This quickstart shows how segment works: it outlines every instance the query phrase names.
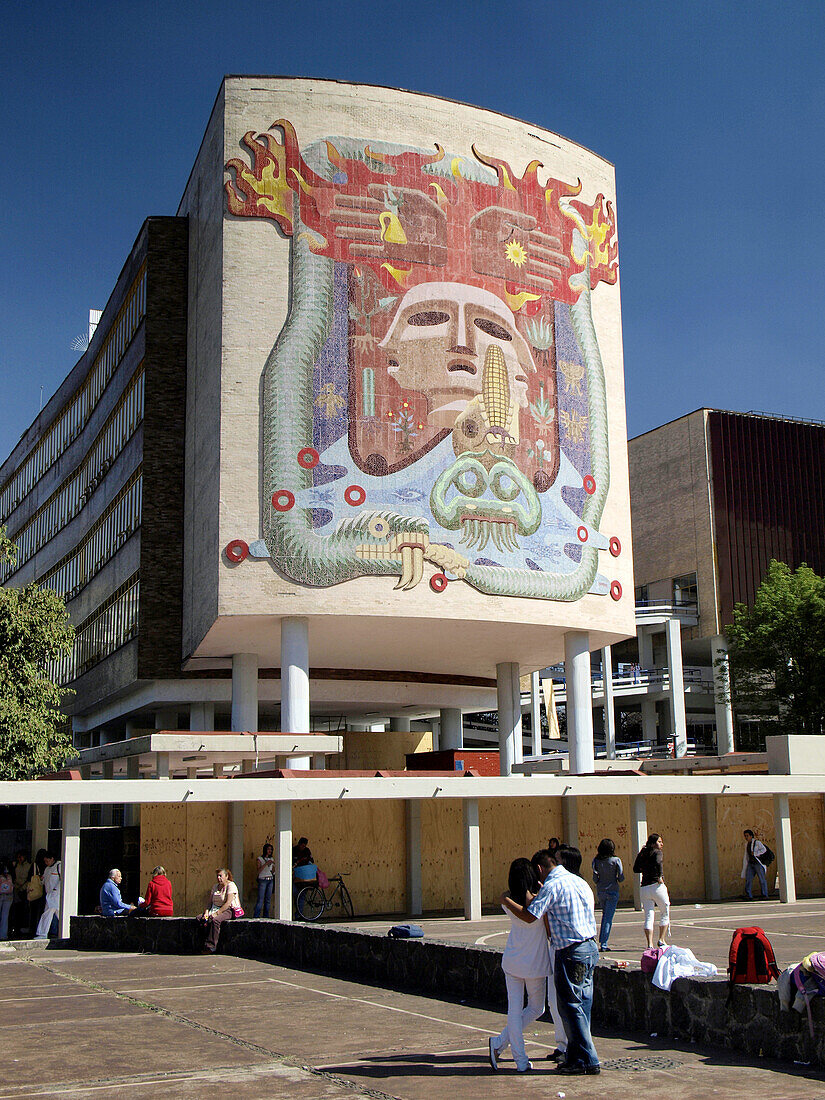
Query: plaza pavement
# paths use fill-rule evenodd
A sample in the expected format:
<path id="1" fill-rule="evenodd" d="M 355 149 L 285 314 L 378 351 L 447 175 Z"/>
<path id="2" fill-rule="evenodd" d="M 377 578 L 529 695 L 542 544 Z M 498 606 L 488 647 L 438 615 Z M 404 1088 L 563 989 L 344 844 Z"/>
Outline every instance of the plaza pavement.
<path id="1" fill-rule="evenodd" d="M 6 1054 L 0 1100 L 47 1098 L 86 1100 L 140 1100 L 145 1097 L 194 1098 L 225 1094 L 236 1100 L 261 1096 L 273 1100 L 352 1100 L 361 1096 L 405 1100 L 496 1100 L 503 1097 L 598 1098 L 602 1100 L 637 1100 L 639 1092 L 654 1100 L 740 1100 L 746 1092 L 771 1100 L 825 1100 L 825 1073 L 767 1061 L 755 1062 L 715 1050 L 669 1043 L 648 1035 L 597 1034 L 596 1041 L 604 1069 L 598 1078 L 555 1077 L 545 1056 L 554 1048 L 550 1025 L 538 1021 L 527 1030 L 528 1048 L 536 1072 L 517 1077 L 509 1057 L 495 1075 L 487 1063 L 487 1039 L 504 1025 L 503 1015 L 474 1005 L 430 999 L 229 956 L 166 956 L 78 952 L 62 948 L 32 949 L 22 946 L 0 952 L 0 1032 Z"/>

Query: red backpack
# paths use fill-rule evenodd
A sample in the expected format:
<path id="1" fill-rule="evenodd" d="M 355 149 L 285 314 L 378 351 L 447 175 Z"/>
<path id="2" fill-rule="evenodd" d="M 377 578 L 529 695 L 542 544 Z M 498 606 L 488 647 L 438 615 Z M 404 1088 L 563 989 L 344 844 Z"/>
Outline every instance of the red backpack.
<path id="1" fill-rule="evenodd" d="M 779 971 L 772 946 L 764 931 L 759 927 L 745 927 L 736 929 L 732 937 L 729 954 L 728 976 L 731 984 L 766 984 L 779 977 Z"/>

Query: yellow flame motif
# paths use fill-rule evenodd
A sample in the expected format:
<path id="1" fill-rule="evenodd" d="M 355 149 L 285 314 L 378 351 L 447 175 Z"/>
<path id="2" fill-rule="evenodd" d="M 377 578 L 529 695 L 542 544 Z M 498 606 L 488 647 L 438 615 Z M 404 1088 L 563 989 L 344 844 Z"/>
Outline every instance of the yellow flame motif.
<path id="1" fill-rule="evenodd" d="M 515 313 L 521 310 L 527 301 L 536 301 L 540 300 L 541 295 L 525 291 L 520 291 L 515 294 L 510 293 L 509 291 L 505 290 L 504 296 L 507 303 L 511 310 Z"/>
<path id="2" fill-rule="evenodd" d="M 230 213 L 249 216 L 251 203 L 288 223 L 292 222 L 293 193 L 287 181 L 285 147 L 266 136 L 267 147 L 256 140 L 252 132 L 247 132 L 243 140 L 252 153 L 258 172 L 251 170 L 244 161 L 233 157 L 226 166 L 235 170 L 236 176 L 235 186 L 229 182 L 225 185 Z M 301 184 L 307 189 L 307 185 L 301 180 Z"/>

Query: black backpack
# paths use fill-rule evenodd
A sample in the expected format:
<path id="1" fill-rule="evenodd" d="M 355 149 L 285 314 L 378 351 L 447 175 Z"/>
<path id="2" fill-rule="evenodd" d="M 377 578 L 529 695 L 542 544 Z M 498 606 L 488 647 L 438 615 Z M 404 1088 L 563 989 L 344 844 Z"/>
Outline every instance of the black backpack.
<path id="1" fill-rule="evenodd" d="M 775 853 L 765 844 L 765 851 L 758 858 L 766 868 L 775 860 Z"/>

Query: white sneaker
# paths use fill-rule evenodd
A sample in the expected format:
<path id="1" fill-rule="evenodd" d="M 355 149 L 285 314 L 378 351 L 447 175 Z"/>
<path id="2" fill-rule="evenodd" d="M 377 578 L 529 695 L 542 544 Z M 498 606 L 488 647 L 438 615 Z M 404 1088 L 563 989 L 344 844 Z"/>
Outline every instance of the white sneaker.
<path id="1" fill-rule="evenodd" d="M 517 1068 L 517 1073 L 526 1073 L 532 1071 L 533 1067 L 532 1062 L 528 1061 L 526 1066 L 523 1068 Z"/>
<path id="2" fill-rule="evenodd" d="M 499 1069 L 497 1060 L 498 1050 L 494 1044 L 494 1038 L 490 1037 L 488 1041 L 489 1055 L 489 1059 L 491 1067 L 495 1072 Z"/>

